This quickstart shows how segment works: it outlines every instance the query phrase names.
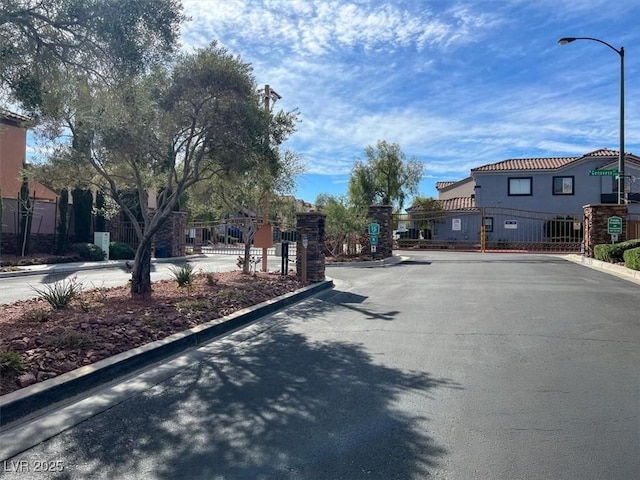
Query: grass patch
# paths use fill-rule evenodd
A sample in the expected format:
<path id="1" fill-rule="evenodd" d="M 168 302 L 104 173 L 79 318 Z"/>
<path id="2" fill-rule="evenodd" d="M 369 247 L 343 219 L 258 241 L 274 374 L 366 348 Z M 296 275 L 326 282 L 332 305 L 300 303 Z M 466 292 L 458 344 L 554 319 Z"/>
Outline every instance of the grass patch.
<path id="1" fill-rule="evenodd" d="M 20 375 L 24 371 L 25 367 L 24 363 L 19 353 L 11 351 L 7 352 L 0 352 L 0 374 L 8 376 L 15 376 Z"/>
<path id="2" fill-rule="evenodd" d="M 243 301 L 247 300 L 248 293 L 244 291 L 232 289 L 223 289 L 218 292 L 216 296 L 222 300 L 231 301 L 239 301 L 243 302 Z"/>
<path id="3" fill-rule="evenodd" d="M 37 308 L 39 309 L 32 310 L 25 313 L 23 318 L 28 321 L 33 322 L 38 322 L 43 323 L 49 321 L 51 312 L 42 308 Z"/>
<path id="4" fill-rule="evenodd" d="M 212 308 L 212 304 L 210 300 L 206 299 L 187 299 L 176 303 L 176 307 L 178 310 L 201 311 L 207 311 Z"/>
<path id="5" fill-rule="evenodd" d="M 53 348 L 64 349 L 81 349 L 93 346 L 97 340 L 93 335 L 79 332 L 68 331 L 68 332 L 53 336 L 46 340 L 46 344 Z"/>
<path id="6" fill-rule="evenodd" d="M 193 265 L 186 263 L 179 267 L 172 267 L 171 271 L 177 283 L 180 288 L 190 288 L 193 284 L 195 276 Z"/>
<path id="7" fill-rule="evenodd" d="M 47 301 L 51 306 L 55 310 L 61 309 L 65 307 L 82 292 L 82 284 L 75 276 L 67 280 L 60 281 L 52 284 L 46 284 L 43 288 L 31 287 L 38 295 L 41 298 Z"/>

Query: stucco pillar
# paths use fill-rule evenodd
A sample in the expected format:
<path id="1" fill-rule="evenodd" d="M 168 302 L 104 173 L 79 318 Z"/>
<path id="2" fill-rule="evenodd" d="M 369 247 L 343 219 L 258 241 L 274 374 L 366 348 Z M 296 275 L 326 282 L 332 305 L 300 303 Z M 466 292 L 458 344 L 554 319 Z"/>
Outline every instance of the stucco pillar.
<path id="1" fill-rule="evenodd" d="M 306 281 L 310 283 L 317 283 L 325 280 L 325 221 L 326 215 L 319 212 L 309 212 L 307 213 L 298 213 L 296 216 L 297 221 L 296 268 L 296 272 L 297 279 L 302 281 L 304 277 L 303 272 L 303 263 L 306 263 Z M 308 242 L 305 249 L 303 245 L 303 238 Z M 306 262 L 302 259 L 306 256 Z"/>
<path id="2" fill-rule="evenodd" d="M 622 233 L 618 238 L 620 242 L 626 240 L 626 225 L 627 205 L 605 204 L 596 204 L 594 205 L 587 205 L 583 207 L 584 211 L 584 255 L 593 258 L 594 246 L 600 244 L 611 243 L 611 235 L 608 234 L 608 218 L 614 216 L 622 217 Z"/>
<path id="3" fill-rule="evenodd" d="M 371 205 L 368 210 L 368 217 L 371 221 L 380 225 L 380 232 L 378 238 L 378 244 L 376 250 L 376 258 L 386 258 L 392 256 L 393 236 L 393 217 L 392 206 L 388 205 Z"/>

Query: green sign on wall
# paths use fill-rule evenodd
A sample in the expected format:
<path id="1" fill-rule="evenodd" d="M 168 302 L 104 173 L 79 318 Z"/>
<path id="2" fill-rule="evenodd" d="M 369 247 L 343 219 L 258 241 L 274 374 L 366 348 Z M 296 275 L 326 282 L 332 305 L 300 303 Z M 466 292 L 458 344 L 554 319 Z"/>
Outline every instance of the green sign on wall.
<path id="1" fill-rule="evenodd" d="M 613 235 L 618 235 L 622 234 L 622 218 L 617 216 L 613 216 L 608 218 L 608 234 Z"/>

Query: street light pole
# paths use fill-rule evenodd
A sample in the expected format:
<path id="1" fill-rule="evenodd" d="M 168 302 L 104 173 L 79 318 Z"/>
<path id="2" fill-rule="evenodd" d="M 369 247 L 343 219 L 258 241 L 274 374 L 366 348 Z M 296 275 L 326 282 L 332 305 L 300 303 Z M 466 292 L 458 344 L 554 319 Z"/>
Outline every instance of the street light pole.
<path id="1" fill-rule="evenodd" d="M 597 38 L 587 37 L 564 37 L 559 40 L 559 45 L 565 45 L 576 40 L 589 40 L 601 43 L 617 53 L 620 57 L 620 120 L 619 133 L 620 137 L 619 141 L 620 145 L 619 149 L 618 170 L 618 204 L 626 204 L 625 191 L 625 161 L 624 144 L 625 140 L 624 125 L 624 53 L 624 47 L 617 49 L 610 44 Z"/>

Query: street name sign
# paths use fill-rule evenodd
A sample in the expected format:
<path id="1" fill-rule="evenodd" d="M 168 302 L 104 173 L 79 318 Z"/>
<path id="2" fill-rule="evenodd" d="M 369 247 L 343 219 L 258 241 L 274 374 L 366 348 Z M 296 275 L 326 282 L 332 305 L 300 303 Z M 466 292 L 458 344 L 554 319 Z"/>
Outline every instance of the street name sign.
<path id="1" fill-rule="evenodd" d="M 604 169 L 602 170 L 590 170 L 589 173 L 590 176 L 617 176 L 618 174 L 618 170 L 616 169 L 612 169 L 606 170 L 608 169 Z"/>

